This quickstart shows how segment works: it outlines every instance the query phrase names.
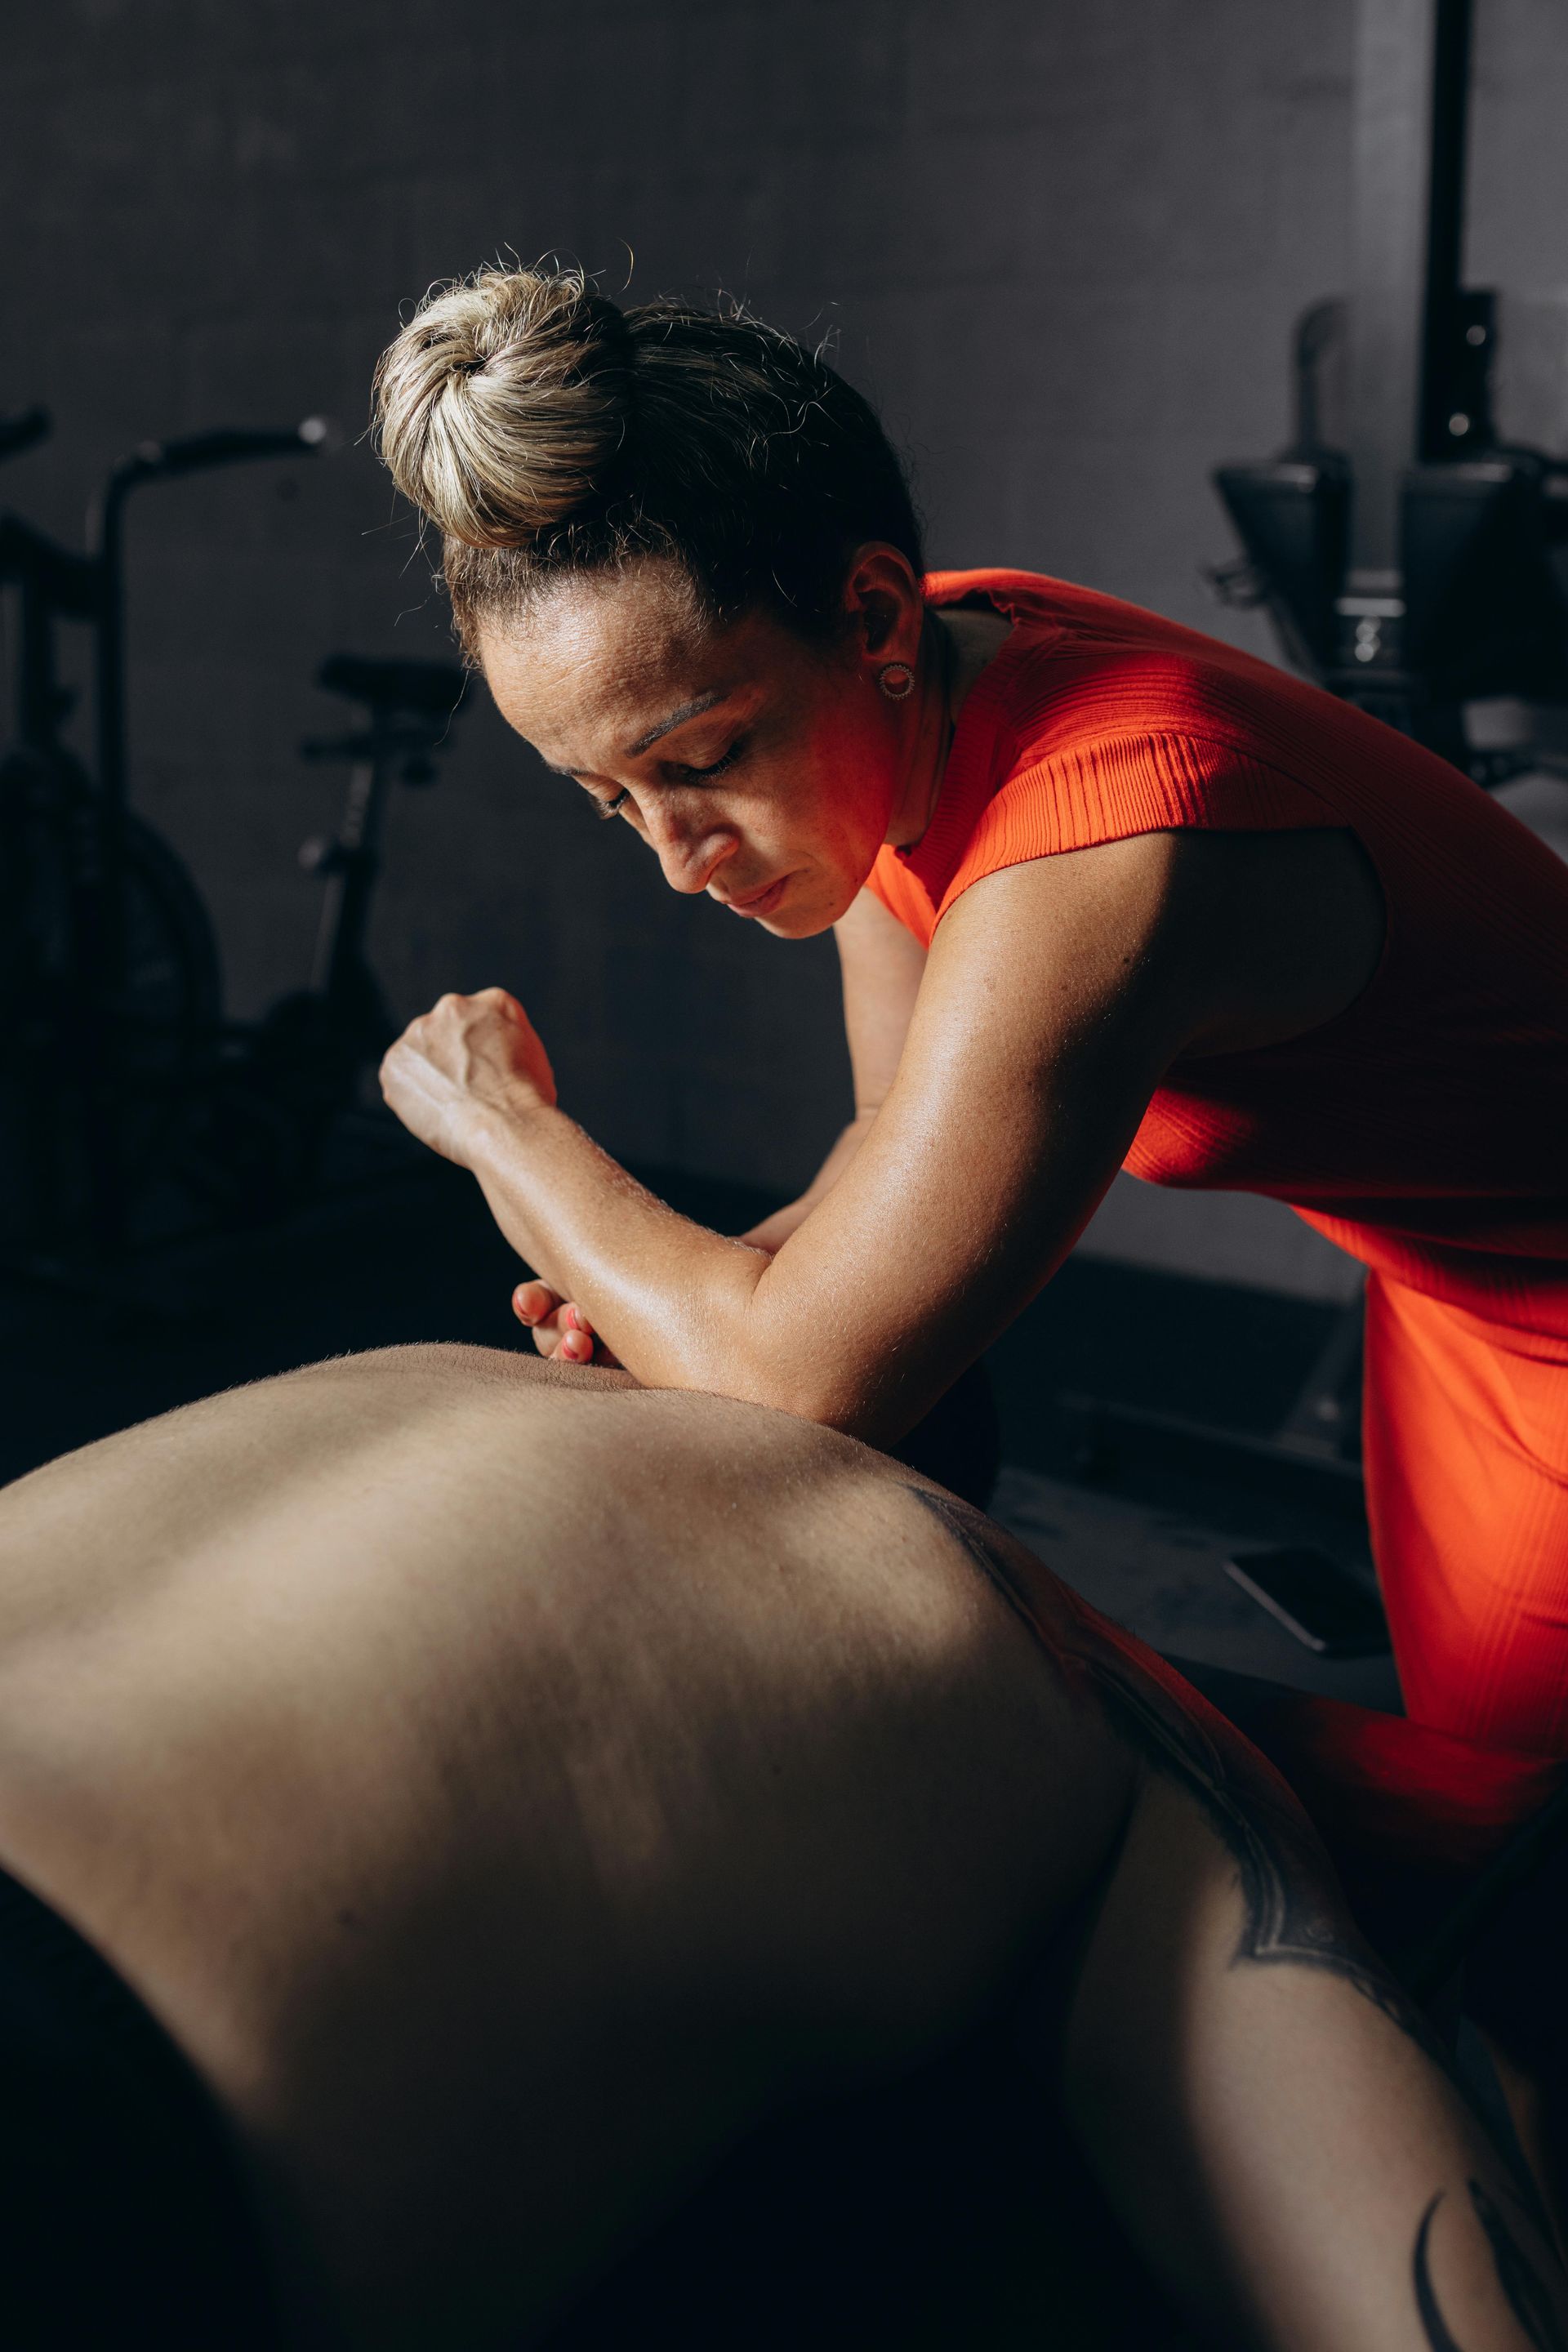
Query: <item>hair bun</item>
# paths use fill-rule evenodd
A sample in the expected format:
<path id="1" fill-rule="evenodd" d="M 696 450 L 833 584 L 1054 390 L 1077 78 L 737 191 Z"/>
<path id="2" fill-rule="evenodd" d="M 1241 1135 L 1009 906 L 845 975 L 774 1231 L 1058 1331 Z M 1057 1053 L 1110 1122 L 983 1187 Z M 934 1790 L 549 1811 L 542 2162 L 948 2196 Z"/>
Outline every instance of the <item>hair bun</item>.
<path id="1" fill-rule="evenodd" d="M 626 318 L 617 306 L 590 291 L 581 272 L 486 269 L 465 280 L 433 290 L 381 359 L 375 380 L 375 428 L 379 451 L 402 492 L 448 536 L 478 547 L 520 546 L 571 512 L 594 488 L 624 436 L 633 346 Z"/>

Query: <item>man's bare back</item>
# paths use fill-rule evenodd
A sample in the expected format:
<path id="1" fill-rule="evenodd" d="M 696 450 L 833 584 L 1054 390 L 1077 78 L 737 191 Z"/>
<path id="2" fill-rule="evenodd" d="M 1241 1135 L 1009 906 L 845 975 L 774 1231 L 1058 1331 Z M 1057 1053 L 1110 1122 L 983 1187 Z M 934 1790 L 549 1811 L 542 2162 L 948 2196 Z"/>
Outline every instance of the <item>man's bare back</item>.
<path id="1" fill-rule="evenodd" d="M 880 1456 L 794 1418 L 474 1350 L 440 1348 L 338 1361 L 194 1407 L 43 1469 L 0 1496 L 0 1860 L 89 1936 L 161 2017 L 239 2122 L 284 2215 L 284 2236 L 316 2248 L 336 2299 L 378 2314 L 371 2340 L 390 2345 L 425 2303 L 448 2325 L 529 2287 L 540 2307 L 685 2167 L 802 2074 L 898 2063 L 980 2003 L 1058 1904 L 1098 1868 L 1132 1785 L 1097 1720 L 1042 1681 L 1031 1643 Z"/>
<path id="2" fill-rule="evenodd" d="M 237 2135 L 297 2342 L 460 2352 L 521 2341 L 709 2157 L 777 2102 L 910 2062 L 1026 1983 L 1076 1905 L 1079 1963 L 1055 2034 L 1065 2109 L 1170 2289 L 1257 2344 L 1342 2352 L 1432 2345 L 1428 2307 L 1470 2352 L 1526 2347 L 1491 2230 L 1510 2187 L 1396 1993 L 1354 1939 L 1299 1815 L 1246 1746 L 986 1522 L 853 1442 L 782 1414 L 472 1349 L 435 1348 L 334 1362 L 195 1406 L 50 1465 L 0 1496 L 0 1863 L 103 1952 L 194 2063 Z M 1527 2222 L 1510 2209 L 1510 2243 L 1557 2294 Z"/>

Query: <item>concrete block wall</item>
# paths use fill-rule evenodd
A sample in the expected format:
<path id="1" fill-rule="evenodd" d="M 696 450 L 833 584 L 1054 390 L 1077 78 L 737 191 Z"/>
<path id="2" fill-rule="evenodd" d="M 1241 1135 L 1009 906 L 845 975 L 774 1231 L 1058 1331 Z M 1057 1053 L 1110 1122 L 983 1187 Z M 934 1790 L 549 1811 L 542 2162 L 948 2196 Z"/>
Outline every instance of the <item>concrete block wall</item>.
<path id="1" fill-rule="evenodd" d="M 1022 563 L 1080 578 L 1268 650 L 1259 624 L 1210 603 L 1198 567 L 1231 551 L 1207 468 L 1278 445 L 1288 427 L 1287 335 L 1301 305 L 1343 283 L 1352 0 L 581 0 L 572 8 L 493 0 L 58 0 L 10 21 L 0 98 L 0 195 L 9 233 L 0 283 L 0 405 L 44 398 L 59 418 L 56 443 L 9 468 L 0 495 L 70 533 L 92 480 L 142 436 L 331 411 L 362 432 L 371 366 L 411 297 L 491 256 L 555 250 L 603 271 L 607 290 L 730 290 L 804 335 L 828 335 L 911 454 L 937 563 Z M 565 1099 L 613 1150 L 782 1187 L 804 1180 L 842 1114 L 846 1081 L 830 949 L 787 946 L 664 891 L 635 840 L 596 825 L 480 702 L 464 717 L 439 788 L 396 807 L 375 949 L 398 1007 L 412 1013 L 445 987 L 502 980 L 528 1003 L 557 1062 Z M 292 863 L 296 841 L 331 818 L 331 785 L 294 760 L 296 739 L 331 722 L 311 672 L 329 649 L 439 653 L 446 639 L 427 561 L 361 439 L 329 464 L 255 469 L 148 492 L 132 532 L 132 698 L 139 804 L 182 848 L 219 919 L 236 1008 L 250 1011 L 300 974 L 314 923 L 314 891 Z M 1486 271 L 1537 300 L 1537 407 L 1564 285 L 1561 123 L 1568 27 L 1552 0 L 1489 0 L 1482 16 L 1476 244 Z M 1187 1200 L 1152 1222 L 1117 1202 L 1104 1246 L 1305 1288 L 1331 1279 L 1293 1222 Z"/>

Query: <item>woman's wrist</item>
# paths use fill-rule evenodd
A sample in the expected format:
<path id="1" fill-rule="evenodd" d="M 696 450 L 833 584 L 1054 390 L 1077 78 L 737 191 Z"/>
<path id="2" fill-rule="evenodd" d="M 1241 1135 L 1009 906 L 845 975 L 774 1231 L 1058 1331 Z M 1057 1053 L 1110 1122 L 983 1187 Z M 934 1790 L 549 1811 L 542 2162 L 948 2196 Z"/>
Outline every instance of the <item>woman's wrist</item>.
<path id="1" fill-rule="evenodd" d="M 477 1175 L 490 1168 L 500 1173 L 540 1120 L 552 1115 L 553 1106 L 536 1089 L 523 1082 L 500 1093 L 489 1093 L 468 1101 L 455 1116 L 452 1156 Z"/>

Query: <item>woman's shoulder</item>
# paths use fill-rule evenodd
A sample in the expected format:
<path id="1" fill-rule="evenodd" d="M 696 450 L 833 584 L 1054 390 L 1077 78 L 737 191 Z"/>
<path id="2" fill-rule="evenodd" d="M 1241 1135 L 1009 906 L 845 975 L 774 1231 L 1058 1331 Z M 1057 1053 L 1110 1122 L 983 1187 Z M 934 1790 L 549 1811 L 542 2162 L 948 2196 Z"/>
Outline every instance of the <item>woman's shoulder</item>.
<path id="1" fill-rule="evenodd" d="M 1159 613 L 1100 591 L 1039 573 L 993 570 L 931 575 L 927 595 L 937 606 L 987 602 L 1014 621 L 1013 632 L 983 679 L 995 723 L 992 732 L 993 782 L 1059 755 L 1092 751 L 1100 744 L 1136 738 L 1196 736 L 1240 749 L 1256 749 L 1259 734 L 1275 733 L 1284 709 L 1311 690 L 1272 664 Z"/>
<path id="2" fill-rule="evenodd" d="M 988 569 L 930 574 L 926 599 L 936 608 L 988 604 L 1014 621 L 1014 631 L 990 680 L 993 699 L 1002 706 L 994 749 L 1016 766 L 1027 767 L 1050 755 L 1110 738 L 1146 734 L 1217 733 L 1222 739 L 1250 730 L 1258 706 L 1300 690 L 1299 683 L 1267 662 L 1161 614 L 1095 589 L 1044 574 L 1014 570 Z"/>
<path id="3" fill-rule="evenodd" d="M 1053 575 L 1013 568 L 986 567 L 929 572 L 923 583 L 926 603 L 936 609 L 987 605 L 1008 615 L 1020 627 L 1050 633 L 1053 638 L 1085 646 L 1161 646 L 1254 666 L 1252 659 L 1226 644 L 1152 609 L 1101 591 Z"/>
<path id="4" fill-rule="evenodd" d="M 942 800 L 927 835 L 913 852 L 884 854 L 872 885 L 900 919 L 926 936 L 962 889 L 994 868 L 1156 829 L 1294 826 L 1323 823 L 1322 801 L 1299 763 L 1303 735 L 1314 732 L 1300 700 L 1328 701 L 1274 667 L 1144 607 L 1039 573 L 988 570 L 931 575 L 927 595 L 937 607 L 985 603 L 1013 618 L 1014 630 L 975 684 L 961 713 Z"/>

